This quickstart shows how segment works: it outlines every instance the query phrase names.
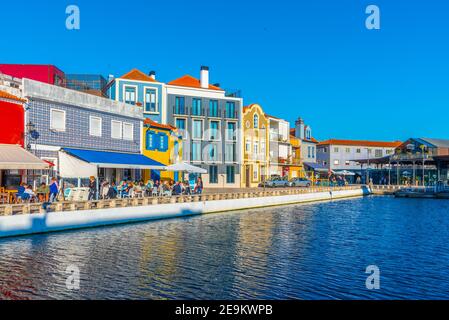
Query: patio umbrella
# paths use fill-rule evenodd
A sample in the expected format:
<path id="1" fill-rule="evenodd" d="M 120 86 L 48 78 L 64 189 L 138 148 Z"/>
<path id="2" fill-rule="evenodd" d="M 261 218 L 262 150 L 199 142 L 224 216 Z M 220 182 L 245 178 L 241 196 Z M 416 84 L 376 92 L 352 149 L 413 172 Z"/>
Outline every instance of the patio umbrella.
<path id="1" fill-rule="evenodd" d="M 208 171 L 205 169 L 198 167 L 194 166 L 184 162 L 180 162 L 169 166 L 167 167 L 167 171 L 172 171 L 177 172 L 181 171 L 189 173 L 195 173 L 206 174 Z"/>
<path id="2" fill-rule="evenodd" d="M 355 173 L 345 170 L 341 170 L 343 171 L 338 171 L 334 173 L 338 175 L 349 176 L 354 176 L 355 174 Z"/>

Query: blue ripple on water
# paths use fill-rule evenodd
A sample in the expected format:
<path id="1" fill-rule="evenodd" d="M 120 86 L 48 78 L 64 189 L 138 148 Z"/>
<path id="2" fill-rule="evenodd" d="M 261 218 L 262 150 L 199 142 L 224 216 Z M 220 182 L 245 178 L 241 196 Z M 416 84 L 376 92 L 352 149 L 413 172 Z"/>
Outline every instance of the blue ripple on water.
<path id="1" fill-rule="evenodd" d="M 136 224 L 0 240 L 0 299 L 290 299 L 449 299 L 449 274 L 447 270 L 449 258 L 449 201 L 398 199 L 386 197 L 365 198 L 201 216 Z M 366 266 L 376 264 L 381 272 L 381 289 L 369 290 L 365 288 Z M 67 265 L 77 265 L 81 273 L 80 290 L 72 291 L 65 287 Z"/>

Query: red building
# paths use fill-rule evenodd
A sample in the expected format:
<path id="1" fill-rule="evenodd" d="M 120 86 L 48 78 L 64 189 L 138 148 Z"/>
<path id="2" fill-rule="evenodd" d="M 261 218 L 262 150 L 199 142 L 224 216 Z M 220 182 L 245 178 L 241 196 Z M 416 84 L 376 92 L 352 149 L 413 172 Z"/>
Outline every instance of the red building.
<path id="1" fill-rule="evenodd" d="M 12 76 L 18 78 L 26 78 L 50 84 L 52 85 L 65 86 L 65 73 L 55 66 L 51 65 L 43 65 L 21 64 L 0 64 L 0 73 Z"/>
<path id="2" fill-rule="evenodd" d="M 23 104 L 26 101 L 4 91 L 0 91 L 0 144 L 16 144 L 24 146 L 24 135 L 25 127 L 24 123 L 25 119 Z"/>

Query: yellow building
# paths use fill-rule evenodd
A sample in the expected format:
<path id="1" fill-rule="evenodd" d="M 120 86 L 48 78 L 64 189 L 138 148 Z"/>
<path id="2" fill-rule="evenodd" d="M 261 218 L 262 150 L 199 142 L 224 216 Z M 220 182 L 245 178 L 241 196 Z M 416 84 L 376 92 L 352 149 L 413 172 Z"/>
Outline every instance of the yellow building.
<path id="1" fill-rule="evenodd" d="M 177 128 L 170 125 L 166 125 L 158 123 L 148 118 L 144 120 L 143 137 L 143 152 L 144 156 L 148 157 L 165 165 L 170 165 L 182 161 L 182 138 L 178 133 Z M 145 170 L 144 175 L 144 182 L 149 179 L 156 180 L 173 180 L 178 181 L 178 173 L 176 172 L 161 171 L 155 170 Z"/>
<path id="2" fill-rule="evenodd" d="M 252 104 L 243 108 L 243 141 L 244 145 L 243 162 L 242 179 L 241 183 L 242 187 L 257 187 L 260 182 L 264 181 L 268 178 L 269 154 L 269 123 L 267 118 L 260 105 L 256 104 Z"/>
<path id="3" fill-rule="evenodd" d="M 296 136 L 290 135 L 290 142 L 292 151 L 291 156 L 289 170 L 289 179 L 299 177 L 303 178 L 306 177 L 301 158 L 301 139 L 294 137 Z"/>

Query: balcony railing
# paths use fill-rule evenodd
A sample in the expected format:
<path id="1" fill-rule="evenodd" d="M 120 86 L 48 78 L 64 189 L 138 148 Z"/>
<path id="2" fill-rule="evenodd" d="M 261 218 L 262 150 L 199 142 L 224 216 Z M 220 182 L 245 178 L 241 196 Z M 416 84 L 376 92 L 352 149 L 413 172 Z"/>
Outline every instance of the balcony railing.
<path id="1" fill-rule="evenodd" d="M 173 114 L 178 115 L 188 115 L 189 113 L 189 108 L 186 106 L 173 106 Z"/>
<path id="2" fill-rule="evenodd" d="M 223 112 L 223 116 L 224 118 L 233 119 L 238 119 L 238 113 L 239 112 L 235 111 L 224 110 Z"/>
<path id="3" fill-rule="evenodd" d="M 191 107 L 193 108 L 189 108 L 191 109 L 191 113 L 189 113 L 193 116 L 205 116 L 206 114 L 205 110 L 202 106 L 201 108 L 195 107 L 197 108 Z"/>

